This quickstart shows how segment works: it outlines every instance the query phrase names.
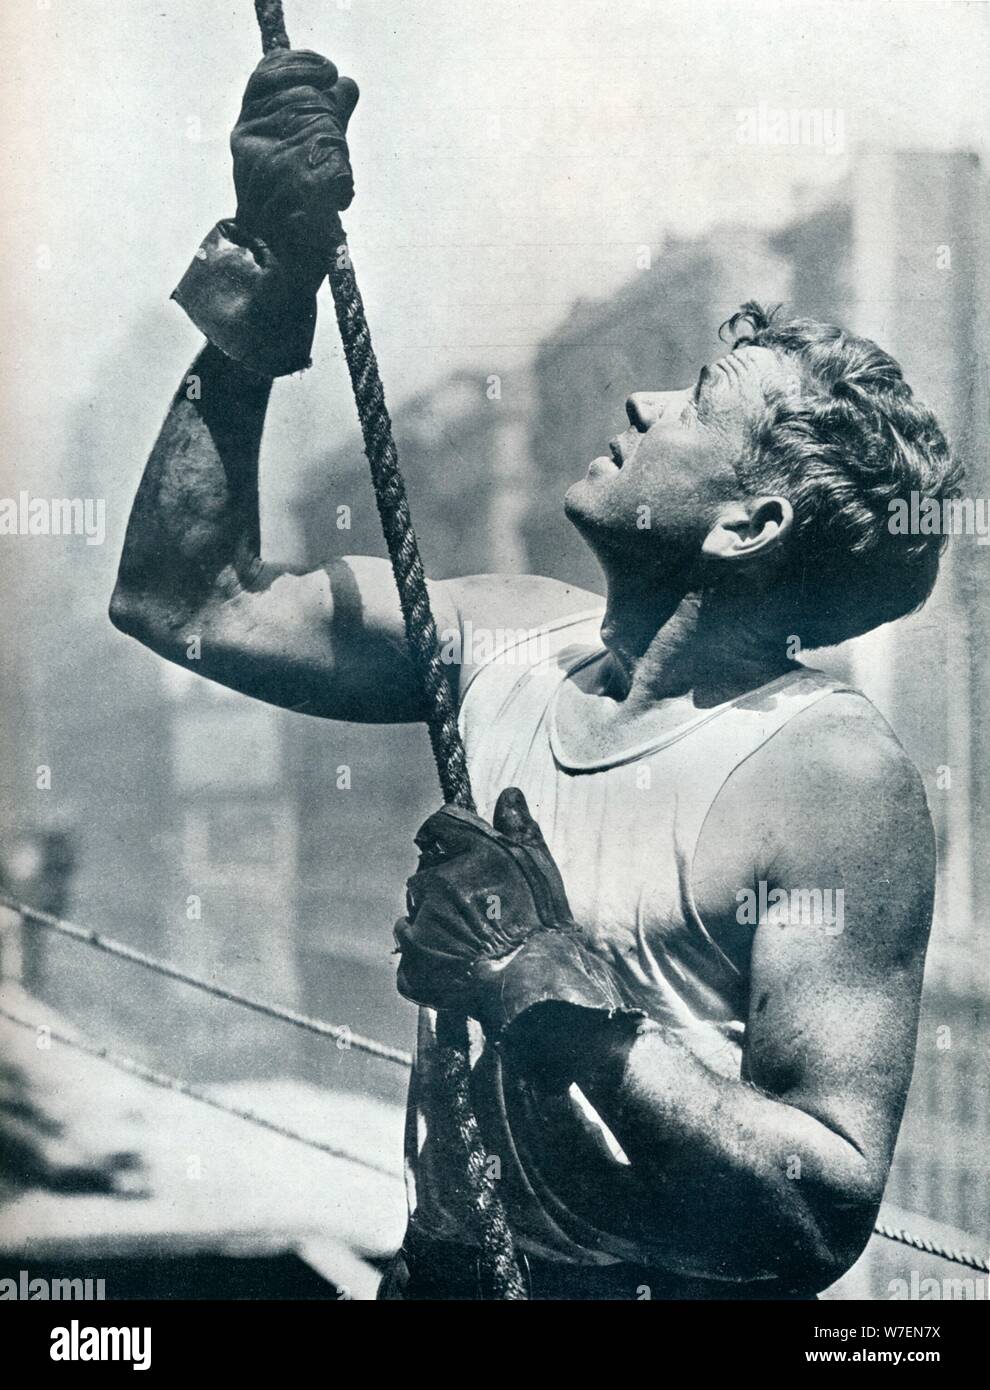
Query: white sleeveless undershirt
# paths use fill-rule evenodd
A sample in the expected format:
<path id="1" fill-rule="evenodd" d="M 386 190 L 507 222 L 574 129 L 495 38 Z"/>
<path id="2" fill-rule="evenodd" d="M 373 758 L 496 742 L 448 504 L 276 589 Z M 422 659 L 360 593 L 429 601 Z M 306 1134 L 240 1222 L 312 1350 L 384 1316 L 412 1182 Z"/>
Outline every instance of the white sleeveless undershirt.
<path id="1" fill-rule="evenodd" d="M 803 667 L 735 700 L 700 713 L 679 728 L 608 757 L 578 764 L 568 760 L 556 734 L 556 694 L 570 674 L 602 656 L 601 608 L 558 622 L 525 640 L 509 641 L 476 669 L 461 704 L 460 721 L 478 813 L 490 819 L 499 792 L 508 785 L 521 788 L 559 867 L 576 922 L 629 935 L 618 965 L 647 1015 L 667 1025 L 708 1067 L 738 1079 L 748 999 L 748 981 L 699 919 L 691 886 L 692 862 L 704 821 L 728 776 L 796 714 L 833 692 L 850 689 L 820 672 Z M 472 1024 L 472 1094 L 488 1152 L 498 1160 L 500 1192 L 520 1247 L 550 1258 L 586 1263 L 624 1260 L 649 1264 L 651 1251 L 635 1221 L 632 1171 L 614 1138 L 577 1089 L 550 1098 L 510 1072 Z M 434 1013 L 422 1009 L 407 1121 L 406 1164 L 409 1201 L 418 1226 L 439 1239 L 471 1244 L 457 1165 L 446 1156 L 431 1117 L 437 1085 Z"/>

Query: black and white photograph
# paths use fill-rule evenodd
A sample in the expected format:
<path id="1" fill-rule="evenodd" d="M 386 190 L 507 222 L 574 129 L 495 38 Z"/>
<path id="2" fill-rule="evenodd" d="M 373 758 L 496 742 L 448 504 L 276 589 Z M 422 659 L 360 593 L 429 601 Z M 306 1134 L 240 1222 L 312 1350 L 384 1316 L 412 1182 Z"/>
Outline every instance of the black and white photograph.
<path id="1" fill-rule="evenodd" d="M 12 0 L 0 14 L 3 232 L 0 477 L 0 1316 L 35 1369 L 70 1361 L 111 1369 L 204 1369 L 183 1333 L 211 1317 L 249 1370 L 252 1332 L 281 1323 L 351 1339 L 349 1302 L 654 1302 L 653 1332 L 700 1355 L 748 1327 L 765 1370 L 826 1362 L 952 1365 L 988 1287 L 990 672 L 990 268 L 987 189 L 990 4 L 983 0 Z"/>

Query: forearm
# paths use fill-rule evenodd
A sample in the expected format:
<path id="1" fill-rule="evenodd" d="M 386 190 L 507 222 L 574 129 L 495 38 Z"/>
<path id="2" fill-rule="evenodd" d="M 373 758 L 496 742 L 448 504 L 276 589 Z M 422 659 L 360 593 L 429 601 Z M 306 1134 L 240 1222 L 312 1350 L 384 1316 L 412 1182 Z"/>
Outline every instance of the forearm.
<path id="1" fill-rule="evenodd" d="M 144 471 L 131 512 L 111 611 L 115 622 L 128 629 L 176 627 L 214 597 L 251 578 L 260 561 L 258 458 L 271 381 L 241 367 L 208 344 L 197 358 L 175 396 Z"/>
<path id="2" fill-rule="evenodd" d="M 868 1236 L 876 1205 L 877 1186 L 862 1155 L 851 1142 L 803 1110 L 770 1097 L 750 1085 L 714 1074 L 668 1031 L 648 1025 L 633 1037 L 605 1024 L 583 1042 L 577 1067 L 577 1084 L 614 1133 L 630 1161 L 636 1180 L 633 1186 L 649 1243 L 663 1250 L 664 1265 L 687 1276 L 737 1281 L 776 1279 L 791 1287 L 818 1290 L 837 1278 L 854 1259 Z"/>
<path id="3" fill-rule="evenodd" d="M 427 1007 L 462 1011 L 481 1023 L 489 1042 L 500 1049 L 509 1069 L 557 1098 L 575 1084 L 621 1145 L 629 1164 L 615 1164 L 607 1200 L 595 1200 L 592 1221 L 619 1241 L 640 1243 L 657 1265 L 688 1278 L 749 1284 L 764 1280 L 772 1292 L 814 1292 L 834 1281 L 866 1242 L 877 1192 L 877 1171 L 814 1100 L 829 1093 L 820 1076 L 801 1094 L 795 1077 L 793 1033 L 785 1050 L 791 1057 L 788 1104 L 742 1081 L 722 1077 L 699 1061 L 672 1031 L 647 1018 L 610 963 L 573 922 L 559 871 L 519 788 L 508 787 L 497 798 L 491 825 L 458 808 L 445 808 L 427 820 L 417 836 L 421 864 L 407 885 L 409 914 L 395 929 L 402 958 L 397 983 L 402 995 Z M 490 917 L 481 905 L 495 885 L 499 913 Z M 573 1159 L 561 1154 L 562 1182 Z"/>

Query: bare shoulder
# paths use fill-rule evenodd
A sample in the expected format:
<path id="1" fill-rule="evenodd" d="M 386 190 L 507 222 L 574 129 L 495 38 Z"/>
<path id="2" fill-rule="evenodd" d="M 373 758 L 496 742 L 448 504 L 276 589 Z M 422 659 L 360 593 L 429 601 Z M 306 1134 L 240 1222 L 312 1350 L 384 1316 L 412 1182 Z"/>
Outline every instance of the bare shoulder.
<path id="1" fill-rule="evenodd" d="M 875 946 L 884 940 L 895 956 L 924 945 L 930 923 L 936 864 L 934 832 L 922 778 L 883 716 L 863 696 L 837 691 L 798 714 L 729 777 L 714 805 L 698 850 L 706 853 L 695 874 L 703 891 L 706 876 L 715 886 L 730 868 L 734 883 L 764 880 L 780 886 L 844 885 L 846 901 L 859 903 L 865 919 L 884 929 L 872 934 Z"/>
<path id="2" fill-rule="evenodd" d="M 549 577 L 537 575 L 481 574 L 444 581 L 443 587 L 450 602 L 456 606 L 462 623 L 469 620 L 476 630 L 485 627 L 496 628 L 533 629 L 605 605 L 600 594 Z"/>
<path id="3" fill-rule="evenodd" d="M 922 777 L 885 718 L 867 698 L 852 691 L 838 691 L 815 703 L 791 719 L 761 751 L 759 761 L 763 775 L 771 774 L 784 795 L 845 794 L 851 813 L 862 799 L 867 808 L 875 798 L 883 802 L 894 801 L 925 820 L 930 820 Z"/>

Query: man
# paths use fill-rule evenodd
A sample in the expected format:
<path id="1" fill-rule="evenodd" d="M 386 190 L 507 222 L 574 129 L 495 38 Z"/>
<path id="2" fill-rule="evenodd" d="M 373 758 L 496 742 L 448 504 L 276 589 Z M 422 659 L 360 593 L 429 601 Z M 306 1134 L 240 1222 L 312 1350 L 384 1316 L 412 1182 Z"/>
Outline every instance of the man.
<path id="1" fill-rule="evenodd" d="M 444 1139 L 433 1009 L 452 1009 L 472 1019 L 473 1102 L 534 1298 L 810 1297 L 834 1281 L 863 1250 L 879 1206 L 910 1078 L 934 880 L 934 843 L 922 782 L 881 717 L 861 695 L 795 661 L 799 650 L 840 641 L 914 610 L 929 594 L 938 569 L 939 538 L 891 534 L 887 503 L 912 491 L 941 499 L 958 481 L 942 432 L 880 348 L 820 323 L 779 323 L 751 304 L 729 324 L 735 344 L 688 389 L 630 395 L 627 426 L 566 495 L 566 512 L 601 560 L 606 598 L 546 578 L 475 576 L 429 586 L 440 630 L 539 629 L 542 652 L 510 644 L 482 665 L 451 665 L 480 816 L 444 809 L 419 831 L 420 862 L 398 930 L 400 991 L 423 1006 L 409 1113 L 410 1231 L 382 1292 L 383 1298 L 483 1298 L 463 1176 Z M 201 637 L 201 673 L 256 698 L 329 719 L 414 722 L 424 716 L 388 564 L 356 556 L 304 573 L 261 560 L 257 484 L 259 447 L 272 378 L 307 365 L 318 285 L 339 238 L 336 215 L 353 193 L 344 137 L 357 90 L 319 55 L 298 52 L 269 55 L 252 76 L 232 142 L 238 215 L 210 233 L 175 295 L 210 339 L 193 368 L 201 390 L 176 395 L 138 490 L 110 612 L 115 625 L 180 664 L 190 631 Z"/>

